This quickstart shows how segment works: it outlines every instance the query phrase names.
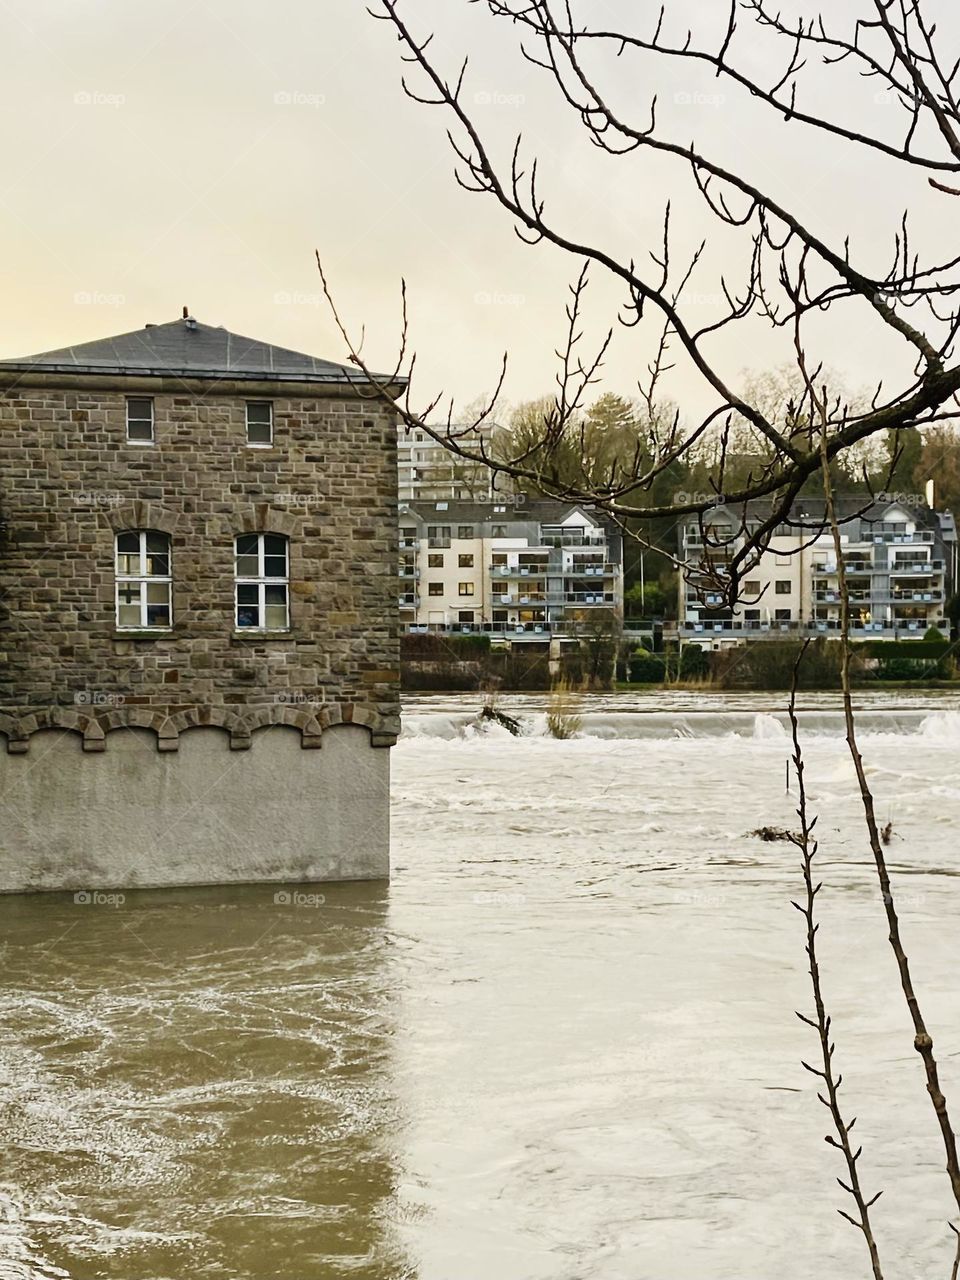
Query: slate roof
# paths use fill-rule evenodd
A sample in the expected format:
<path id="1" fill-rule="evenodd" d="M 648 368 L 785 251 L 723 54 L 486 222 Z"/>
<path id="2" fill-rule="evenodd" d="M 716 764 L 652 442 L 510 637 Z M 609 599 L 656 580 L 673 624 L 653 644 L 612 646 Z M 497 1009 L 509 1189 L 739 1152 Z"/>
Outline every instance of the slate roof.
<path id="1" fill-rule="evenodd" d="M 581 511 L 594 526 L 604 526 L 601 512 L 591 510 L 584 505 L 560 500 L 516 498 L 497 494 L 493 500 L 479 502 L 461 499 L 439 500 L 440 509 L 436 500 L 414 499 L 401 503 L 401 516 L 409 514 L 429 524 L 450 524 L 455 523 L 474 524 L 491 523 L 495 524 L 528 523 L 561 524 L 573 513 Z M 504 507 L 504 511 L 494 511 L 495 505 Z"/>
<path id="2" fill-rule="evenodd" d="M 120 335 L 11 360 L 0 360 L 0 372 L 68 372 L 72 374 L 96 374 L 111 373 L 138 376 L 204 377 L 327 383 L 363 383 L 367 380 L 360 370 L 259 341 L 190 319 L 181 319 L 168 323 L 152 325 Z"/>

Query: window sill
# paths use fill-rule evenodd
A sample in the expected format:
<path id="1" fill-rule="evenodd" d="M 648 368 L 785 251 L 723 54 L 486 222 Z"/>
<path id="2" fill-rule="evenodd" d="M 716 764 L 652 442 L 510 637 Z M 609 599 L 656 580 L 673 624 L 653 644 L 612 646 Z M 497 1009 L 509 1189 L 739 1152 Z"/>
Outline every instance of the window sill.
<path id="1" fill-rule="evenodd" d="M 132 628 L 130 629 L 116 629 L 111 633 L 111 638 L 116 641 L 125 640 L 155 640 L 159 638 L 168 638 L 174 635 L 173 628 Z"/>
<path id="2" fill-rule="evenodd" d="M 156 447 L 156 441 L 152 440 L 133 440 L 128 438 L 125 442 L 128 445 L 135 447 Z"/>
<path id="3" fill-rule="evenodd" d="M 271 630 L 250 628 L 235 629 L 231 634 L 232 642 L 255 640 L 290 641 L 303 638 L 302 633 L 287 629 L 283 630 Z"/>
<path id="4" fill-rule="evenodd" d="M 269 450 L 275 447 L 273 442 L 267 443 L 255 443 L 247 441 L 245 447 L 249 449 L 258 450 Z"/>

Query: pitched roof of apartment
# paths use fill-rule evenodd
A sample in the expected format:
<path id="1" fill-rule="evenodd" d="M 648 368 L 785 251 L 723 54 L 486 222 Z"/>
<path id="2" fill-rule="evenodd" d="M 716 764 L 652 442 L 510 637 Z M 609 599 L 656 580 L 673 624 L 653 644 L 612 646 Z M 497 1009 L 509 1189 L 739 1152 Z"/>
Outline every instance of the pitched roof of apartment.
<path id="1" fill-rule="evenodd" d="M 355 367 L 338 364 L 237 334 L 186 318 L 110 337 L 11 360 L 0 360 L 0 371 L 151 376 L 203 377 L 328 383 L 366 383 L 366 377 Z"/>
<path id="2" fill-rule="evenodd" d="M 435 501 L 416 499 L 402 504 L 401 517 L 408 512 L 423 520 L 435 523 L 459 522 L 476 524 L 486 522 L 502 524 L 512 522 L 560 524 L 574 513 L 580 512 L 595 525 L 603 524 L 602 514 L 579 504 L 545 499 L 527 499 L 522 496 L 505 495 L 489 501 L 474 501 L 455 499 Z M 495 510 L 499 506 L 505 510 Z"/>
<path id="3" fill-rule="evenodd" d="M 836 494 L 834 501 L 837 516 L 843 522 L 859 517 L 868 523 L 885 520 L 892 507 L 907 511 L 919 526 L 934 529 L 939 527 L 938 514 L 929 507 L 921 494 L 878 494 L 872 501 L 869 494 Z M 795 500 L 784 523 L 804 527 L 828 523 L 825 499 L 820 497 L 801 497 Z M 770 499 L 755 499 L 746 504 L 747 519 L 767 519 L 774 508 L 774 501 Z M 744 514 L 744 504 L 729 504 L 712 509 L 727 511 L 738 525 Z"/>

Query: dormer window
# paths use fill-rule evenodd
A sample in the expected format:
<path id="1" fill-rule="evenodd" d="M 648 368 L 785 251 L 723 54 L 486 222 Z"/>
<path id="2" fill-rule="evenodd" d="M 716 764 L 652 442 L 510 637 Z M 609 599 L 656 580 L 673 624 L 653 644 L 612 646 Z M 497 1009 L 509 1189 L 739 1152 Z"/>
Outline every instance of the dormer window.
<path id="1" fill-rule="evenodd" d="M 256 401 L 246 403 L 246 424 L 247 444 L 251 447 L 270 447 L 273 443 L 273 404 L 268 401 Z"/>
<path id="2" fill-rule="evenodd" d="M 140 445 L 154 445 L 154 401 L 149 398 L 127 398 L 126 403 L 126 434 L 127 442 Z"/>

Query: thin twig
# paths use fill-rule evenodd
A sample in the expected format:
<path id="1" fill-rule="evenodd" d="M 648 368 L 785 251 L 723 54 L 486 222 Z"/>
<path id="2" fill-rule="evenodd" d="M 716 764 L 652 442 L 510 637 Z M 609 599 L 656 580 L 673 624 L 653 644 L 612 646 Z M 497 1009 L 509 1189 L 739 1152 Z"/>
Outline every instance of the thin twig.
<path id="1" fill-rule="evenodd" d="M 914 1046 L 923 1061 L 927 1087 L 941 1133 L 946 1157 L 946 1169 L 955 1201 L 960 1210 L 960 1164 L 955 1133 L 950 1120 L 946 1099 L 941 1088 L 933 1041 L 923 1016 L 901 935 L 900 923 L 876 814 L 873 795 L 867 780 L 857 740 L 850 679 L 851 646 L 850 641 L 850 604 L 840 529 L 836 514 L 832 483 L 826 454 L 825 433 L 820 437 L 824 460 L 822 471 L 827 516 L 832 530 L 836 557 L 841 611 L 841 689 L 847 740 L 858 783 L 869 841 L 875 864 L 889 931 L 889 941 L 896 960 L 902 989 L 915 1031 Z"/>
<path id="2" fill-rule="evenodd" d="M 800 851 L 805 891 L 805 904 L 792 903 L 805 918 L 807 935 L 806 947 L 815 1008 L 815 1019 L 797 1012 L 798 1018 L 819 1033 L 822 1067 L 816 1068 L 804 1062 L 804 1068 L 822 1080 L 826 1095 L 818 1091 L 818 1098 L 830 1111 L 837 1137 L 827 1134 L 825 1142 L 842 1152 L 847 1168 L 847 1181 L 838 1178 L 838 1183 L 854 1199 L 859 1219 L 838 1208 L 838 1213 L 862 1232 L 867 1246 L 875 1280 L 883 1280 L 878 1248 L 870 1222 L 869 1209 L 879 1199 L 882 1191 L 867 1199 L 861 1188 L 858 1166 L 863 1147 L 854 1150 L 849 1136 L 856 1122 L 856 1117 L 846 1124 L 838 1098 L 843 1077 L 835 1073 L 833 1061 L 835 1045 L 831 1038 L 832 1020 L 826 1012 L 817 949 L 819 924 L 816 920 L 816 899 L 822 888 L 822 882 L 814 883 L 813 866 L 819 844 L 812 834 L 818 818 L 809 818 L 796 704 L 800 668 L 810 641 L 803 644 L 794 667 L 788 711 L 792 730 L 793 758 L 798 783 L 799 797 L 797 812 L 801 825 L 799 833 L 790 838 Z"/>

